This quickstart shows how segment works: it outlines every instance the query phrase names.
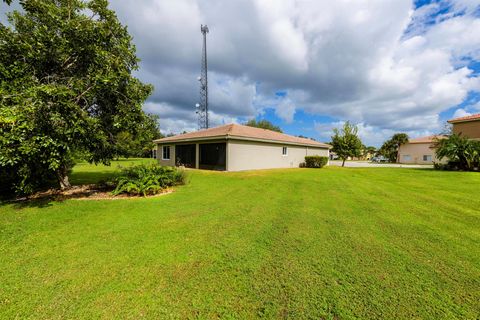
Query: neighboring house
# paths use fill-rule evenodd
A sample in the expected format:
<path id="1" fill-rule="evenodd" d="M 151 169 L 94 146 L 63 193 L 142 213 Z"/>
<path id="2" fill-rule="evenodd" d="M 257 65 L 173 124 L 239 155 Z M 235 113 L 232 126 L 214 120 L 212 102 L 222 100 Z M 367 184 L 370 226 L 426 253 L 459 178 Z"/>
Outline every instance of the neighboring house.
<path id="1" fill-rule="evenodd" d="M 448 120 L 448 123 L 452 124 L 453 128 L 452 129 L 453 133 L 463 135 L 461 136 L 467 137 L 471 139 L 480 140 L 480 114 L 472 115 Z"/>
<path id="2" fill-rule="evenodd" d="M 426 136 L 428 137 L 423 137 L 411 139 L 406 144 L 402 144 L 399 148 L 397 162 L 407 164 L 432 164 L 435 162 L 440 162 L 435 155 L 435 151 L 434 144 L 436 139 L 441 139 L 445 136 Z"/>
<path id="3" fill-rule="evenodd" d="M 234 124 L 222 126 L 160 139 L 153 141 L 157 146 L 157 157 L 160 164 L 169 166 L 180 165 L 192 168 L 232 171 L 275 168 L 297 168 L 305 161 L 304 157 L 310 155 L 329 156 L 330 145 L 303 138 L 296 137 L 264 129 Z"/>

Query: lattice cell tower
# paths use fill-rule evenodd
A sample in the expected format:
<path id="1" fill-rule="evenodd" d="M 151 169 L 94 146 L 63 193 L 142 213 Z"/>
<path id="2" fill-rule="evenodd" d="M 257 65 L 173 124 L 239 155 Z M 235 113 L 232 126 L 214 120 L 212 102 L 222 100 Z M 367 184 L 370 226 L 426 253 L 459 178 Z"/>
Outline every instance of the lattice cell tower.
<path id="1" fill-rule="evenodd" d="M 198 78 L 200 85 L 200 103 L 196 103 L 196 112 L 198 115 L 198 126 L 200 130 L 209 128 L 208 107 L 208 78 L 207 71 L 208 73 L 207 60 L 206 35 L 209 31 L 207 25 L 201 25 L 201 32 L 203 36 L 202 58 L 201 63 L 201 74 Z"/>

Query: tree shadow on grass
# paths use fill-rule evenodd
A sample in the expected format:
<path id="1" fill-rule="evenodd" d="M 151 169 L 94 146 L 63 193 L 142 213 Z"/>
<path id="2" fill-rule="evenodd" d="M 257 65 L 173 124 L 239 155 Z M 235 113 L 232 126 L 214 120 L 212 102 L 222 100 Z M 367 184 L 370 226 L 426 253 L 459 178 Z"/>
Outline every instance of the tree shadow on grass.
<path id="1" fill-rule="evenodd" d="M 38 192 L 30 196 L 17 198 L 4 201 L 2 203 L 8 204 L 13 204 L 14 208 L 19 209 L 32 207 L 39 208 L 51 207 L 54 203 L 58 203 L 72 199 L 99 199 L 110 198 L 112 197 L 111 192 L 113 189 L 111 186 L 105 185 L 88 184 L 86 185 L 72 186 L 72 188 L 67 190 L 51 189 Z"/>
<path id="2" fill-rule="evenodd" d="M 93 172 L 73 172 L 70 176 L 70 180 L 73 185 L 96 184 L 106 181 L 113 178 L 118 175 L 118 171 L 97 171 Z"/>
<path id="3" fill-rule="evenodd" d="M 26 208 L 42 208 L 51 207 L 56 200 L 53 197 L 49 196 L 51 197 L 37 198 L 33 199 L 29 198 L 22 198 L 10 200 L 6 200 L 0 201 L 0 205 L 5 204 L 13 204 L 14 209 L 20 210 Z"/>

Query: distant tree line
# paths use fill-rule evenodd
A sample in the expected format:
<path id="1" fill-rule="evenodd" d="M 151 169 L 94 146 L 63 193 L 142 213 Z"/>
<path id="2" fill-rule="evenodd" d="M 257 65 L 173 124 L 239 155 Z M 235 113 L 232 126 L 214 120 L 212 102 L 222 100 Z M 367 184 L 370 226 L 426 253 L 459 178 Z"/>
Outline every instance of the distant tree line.
<path id="1" fill-rule="evenodd" d="M 395 163 L 398 159 L 398 153 L 399 149 L 402 144 L 408 143 L 409 139 L 408 135 L 404 133 L 395 133 L 391 138 L 384 142 L 380 149 L 379 150 L 379 154 L 383 155 L 386 158 L 391 162 Z"/>
<path id="2" fill-rule="evenodd" d="M 163 136 L 160 131 L 159 124 L 159 115 L 147 114 L 144 119 L 138 126 L 137 134 L 127 131 L 119 132 L 116 137 L 117 152 L 116 157 L 150 157 L 154 146 L 153 140 L 162 138 Z"/>
<path id="3" fill-rule="evenodd" d="M 251 119 L 245 123 L 246 126 L 255 127 L 270 130 L 278 132 L 283 133 L 283 132 L 280 127 L 275 125 L 269 121 L 267 120 L 260 120 L 258 121 L 254 119 Z"/>

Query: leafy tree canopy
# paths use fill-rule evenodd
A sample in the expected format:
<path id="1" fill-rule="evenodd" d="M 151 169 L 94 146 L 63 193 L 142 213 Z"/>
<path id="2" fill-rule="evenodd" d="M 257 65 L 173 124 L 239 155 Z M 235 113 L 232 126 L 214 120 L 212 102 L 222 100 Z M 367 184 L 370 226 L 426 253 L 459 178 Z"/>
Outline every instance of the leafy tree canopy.
<path id="1" fill-rule="evenodd" d="M 9 25 L 0 24 L 0 170 L 13 170 L 18 173 L 14 179 L 16 190 L 26 193 L 31 192 L 37 184 L 48 176 L 54 175 L 63 189 L 69 187 L 68 172 L 75 154 L 82 153 L 89 162 L 108 163 L 117 153 L 116 137 L 121 132 L 129 132 L 135 136 L 146 117 L 142 110 L 142 104 L 152 90 L 151 86 L 142 83 L 131 74 L 139 67 L 132 39 L 113 11 L 109 9 L 107 0 L 22 0 L 21 4 L 23 12 L 14 11 L 8 15 Z"/>
<path id="2" fill-rule="evenodd" d="M 245 123 L 246 126 L 248 126 L 266 129 L 278 132 L 283 133 L 283 132 L 279 126 L 275 126 L 274 124 L 267 120 L 261 120 L 257 121 L 254 119 L 252 119 Z"/>
<path id="3" fill-rule="evenodd" d="M 377 148 L 373 146 L 365 146 L 364 148 L 364 152 L 366 153 L 375 154 L 377 152 Z"/>
<path id="4" fill-rule="evenodd" d="M 123 131 L 117 134 L 116 138 L 117 152 L 117 156 L 132 157 L 149 157 L 154 146 L 153 140 L 158 139 L 163 137 L 158 124 L 159 115 L 147 114 L 144 120 L 140 124 L 135 135 L 128 131 Z"/>
<path id="5" fill-rule="evenodd" d="M 334 130 L 334 134 L 331 138 L 332 151 L 336 153 L 339 158 L 343 160 L 342 167 L 345 163 L 345 160 L 349 157 L 357 157 L 361 156 L 362 152 L 363 145 L 358 135 L 358 129 L 354 124 L 353 126 L 348 120 L 340 131 L 337 127 Z"/>
<path id="6" fill-rule="evenodd" d="M 408 143 L 409 139 L 408 135 L 404 133 L 396 133 L 388 140 L 384 142 L 384 143 L 379 150 L 379 153 L 385 157 L 391 162 L 397 162 L 398 152 L 400 145 L 407 143 Z"/>

